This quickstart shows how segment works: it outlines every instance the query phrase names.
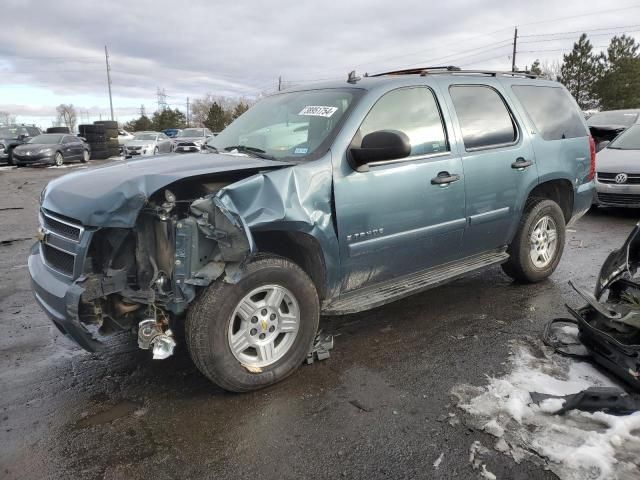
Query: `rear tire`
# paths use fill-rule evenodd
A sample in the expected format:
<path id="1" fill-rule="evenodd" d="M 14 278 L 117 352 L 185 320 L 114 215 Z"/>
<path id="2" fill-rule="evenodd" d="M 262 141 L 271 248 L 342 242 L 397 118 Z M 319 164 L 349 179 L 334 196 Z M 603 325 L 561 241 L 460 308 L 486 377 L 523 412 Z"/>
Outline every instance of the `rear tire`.
<path id="1" fill-rule="evenodd" d="M 302 269 L 287 259 L 274 256 L 260 256 L 246 266 L 241 280 L 236 285 L 218 281 L 207 287 L 189 309 L 185 327 L 187 345 L 191 356 L 198 369 L 213 382 L 228 391 L 245 392 L 269 386 L 285 378 L 299 367 L 310 350 L 318 327 L 319 317 L 319 300 L 314 284 Z M 284 292 L 282 298 L 265 292 Z M 262 352 L 265 344 L 272 345 L 269 351 Z M 242 337 L 241 343 L 234 339 Z M 261 297 L 263 289 L 266 296 Z"/>
<path id="2" fill-rule="evenodd" d="M 530 199 L 526 204 L 517 233 L 507 251 L 510 255 L 509 259 L 502 267 L 503 271 L 514 280 L 524 283 L 536 283 L 548 278 L 555 270 L 561 258 L 565 242 L 565 221 L 563 212 L 557 203 L 546 199 Z"/>

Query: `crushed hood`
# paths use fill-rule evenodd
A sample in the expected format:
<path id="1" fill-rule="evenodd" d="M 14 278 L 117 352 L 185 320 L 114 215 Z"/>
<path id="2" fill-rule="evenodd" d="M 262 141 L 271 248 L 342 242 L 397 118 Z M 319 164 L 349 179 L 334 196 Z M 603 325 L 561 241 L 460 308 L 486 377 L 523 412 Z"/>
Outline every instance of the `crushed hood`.
<path id="1" fill-rule="evenodd" d="M 139 212 L 150 196 L 160 189 L 180 179 L 236 171 L 258 171 L 291 166 L 291 163 L 265 160 L 251 157 L 196 153 L 194 154 L 170 155 L 116 163 L 69 174 L 52 181 L 47 186 L 42 205 L 46 209 L 76 220 L 86 226 L 130 228 L 134 225 Z"/>

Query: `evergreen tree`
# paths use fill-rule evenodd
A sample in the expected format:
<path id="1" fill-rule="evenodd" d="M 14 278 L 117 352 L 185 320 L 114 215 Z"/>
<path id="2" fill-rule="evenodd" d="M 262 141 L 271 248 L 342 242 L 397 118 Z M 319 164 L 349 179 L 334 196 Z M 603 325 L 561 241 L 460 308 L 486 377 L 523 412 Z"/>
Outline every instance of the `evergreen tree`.
<path id="1" fill-rule="evenodd" d="M 145 114 L 140 117 L 125 124 L 124 129 L 131 132 L 144 131 L 152 130 L 153 126 L 152 122 Z"/>
<path id="2" fill-rule="evenodd" d="M 532 64 L 529 70 L 532 74 L 539 76 L 543 76 L 543 72 L 539 59 L 536 59 Z"/>
<path id="3" fill-rule="evenodd" d="M 228 115 L 227 113 L 218 102 L 213 102 L 209 110 L 206 118 L 204 122 L 204 125 L 214 132 L 219 132 L 223 130 L 226 126 L 228 122 Z"/>
<path id="4" fill-rule="evenodd" d="M 587 35 L 584 32 L 579 38 L 578 42 L 574 43 L 572 52 L 563 56 L 563 63 L 561 67 L 559 81 L 563 83 L 576 100 L 581 109 L 586 110 L 598 107 L 598 102 L 596 90 L 597 84 L 601 77 L 604 69 L 602 55 L 594 55 L 592 43 L 587 39 Z"/>
<path id="5" fill-rule="evenodd" d="M 177 109 L 168 108 L 161 111 L 156 111 L 153 116 L 152 122 L 154 130 L 159 131 L 169 128 L 185 128 L 186 124 L 186 115 Z"/>
<path id="6" fill-rule="evenodd" d="M 245 112 L 247 111 L 249 107 L 244 101 L 240 100 L 236 105 L 231 115 L 232 119 L 233 120 L 234 120 L 240 116 Z"/>
<path id="7" fill-rule="evenodd" d="M 640 47 L 633 38 L 622 34 L 621 38 L 617 36 L 612 39 L 608 48 L 605 64 L 606 69 L 596 88 L 601 108 L 604 110 L 630 108 L 640 108 L 640 57 L 638 53 Z"/>

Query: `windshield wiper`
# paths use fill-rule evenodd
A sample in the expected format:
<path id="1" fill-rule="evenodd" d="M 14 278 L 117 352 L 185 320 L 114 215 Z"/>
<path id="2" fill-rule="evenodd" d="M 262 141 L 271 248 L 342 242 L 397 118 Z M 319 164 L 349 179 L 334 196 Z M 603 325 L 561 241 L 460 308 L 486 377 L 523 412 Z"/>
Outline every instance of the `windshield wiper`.
<path id="1" fill-rule="evenodd" d="M 243 145 L 238 145 L 234 146 L 229 146 L 222 149 L 228 152 L 235 150 L 239 152 L 248 154 L 259 158 L 271 160 L 275 160 L 275 157 L 266 153 L 264 150 L 254 147 L 247 146 Z"/>

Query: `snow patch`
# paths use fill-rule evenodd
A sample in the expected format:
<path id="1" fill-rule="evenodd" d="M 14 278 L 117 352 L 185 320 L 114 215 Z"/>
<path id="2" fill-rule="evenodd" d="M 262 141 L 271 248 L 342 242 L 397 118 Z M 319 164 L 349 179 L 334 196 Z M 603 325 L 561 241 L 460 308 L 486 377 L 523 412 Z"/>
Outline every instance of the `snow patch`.
<path id="1" fill-rule="evenodd" d="M 444 455 L 444 453 L 441 453 L 439 457 L 434 461 L 433 466 L 436 470 L 438 469 L 443 459 Z"/>
<path id="2" fill-rule="evenodd" d="M 618 417 L 599 412 L 593 413 L 571 411 L 563 415 L 552 415 L 563 406 L 564 400 L 548 399 L 539 406 L 531 402 L 529 391 L 557 395 L 573 394 L 592 386 L 618 386 L 591 365 L 555 355 L 538 341 L 513 343 L 510 360 L 511 372 L 500 378 L 489 378 L 489 383 L 484 387 L 461 385 L 454 387 L 452 392 L 458 399 L 458 407 L 471 415 L 469 422 L 499 439 L 494 448 L 513 457 L 518 462 L 526 458 L 543 464 L 562 479 L 637 479 L 640 447 L 640 411 L 631 415 Z M 475 469 L 482 465 L 477 456 L 484 448 L 476 441 L 470 449 L 470 461 Z M 486 478 L 496 478 L 484 475 L 484 468 L 481 473 Z"/>

